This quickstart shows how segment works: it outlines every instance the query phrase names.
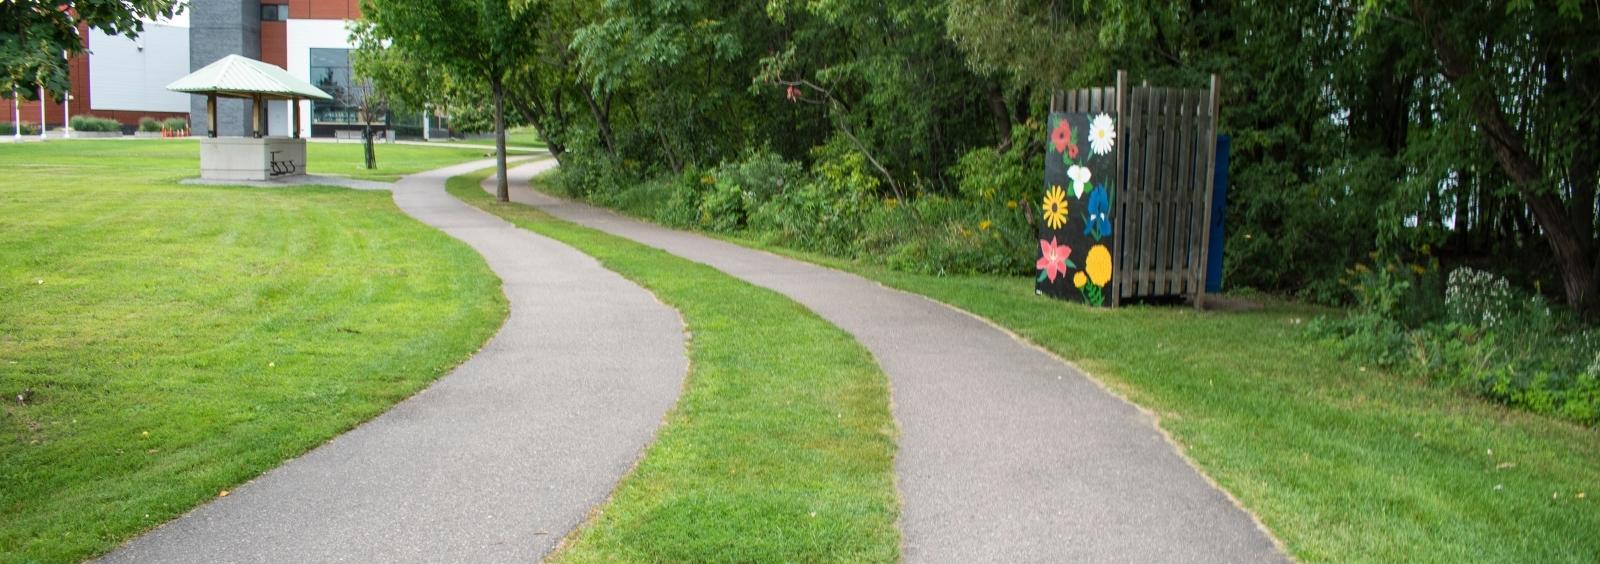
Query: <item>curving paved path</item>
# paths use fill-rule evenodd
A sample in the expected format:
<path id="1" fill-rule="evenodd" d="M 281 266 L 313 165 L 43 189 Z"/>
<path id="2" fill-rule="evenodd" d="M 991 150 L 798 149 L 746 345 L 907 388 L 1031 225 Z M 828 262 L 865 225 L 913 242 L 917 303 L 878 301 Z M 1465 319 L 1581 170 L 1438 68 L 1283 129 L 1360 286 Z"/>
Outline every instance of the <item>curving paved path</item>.
<path id="1" fill-rule="evenodd" d="M 392 188 L 402 210 L 474 247 L 502 280 L 511 313 L 501 330 L 474 357 L 415 396 L 369 422 L 158 529 L 132 541 L 104 559 L 109 562 L 446 562 L 533 561 L 545 554 L 611 492 L 616 481 L 631 468 L 677 398 L 687 368 L 682 321 L 674 310 L 583 254 L 459 202 L 443 191 L 446 178 L 488 167 L 492 161 L 480 161 L 405 177 Z"/>
<path id="2" fill-rule="evenodd" d="M 872 351 L 891 382 L 894 413 L 901 432 L 895 470 L 902 499 L 903 557 L 913 562 L 1196 561 L 1256 562 L 1286 560 L 1265 531 L 1186 462 L 1141 411 L 1097 386 L 1077 370 L 983 321 L 923 297 L 887 288 L 856 276 L 697 235 L 641 222 L 584 204 L 557 199 L 528 189 L 528 178 L 555 165 L 547 159 L 509 171 L 513 200 L 539 207 L 552 215 L 657 247 L 787 295 L 853 335 Z"/>

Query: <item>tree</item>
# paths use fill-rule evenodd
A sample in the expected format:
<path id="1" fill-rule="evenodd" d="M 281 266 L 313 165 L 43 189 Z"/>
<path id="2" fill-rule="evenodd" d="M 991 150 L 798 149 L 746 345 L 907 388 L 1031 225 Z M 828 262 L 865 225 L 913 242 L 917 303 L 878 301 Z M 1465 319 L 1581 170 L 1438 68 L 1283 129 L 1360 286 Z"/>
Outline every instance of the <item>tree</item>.
<path id="1" fill-rule="evenodd" d="M 1390 2 L 1369 0 L 1362 13 L 1365 18 L 1418 28 L 1449 87 L 1449 94 L 1476 126 L 1477 135 L 1525 205 L 1558 263 L 1567 304 L 1590 318 L 1600 316 L 1600 239 L 1596 230 L 1597 188 L 1600 178 L 1600 52 L 1595 40 L 1600 12 L 1593 3 L 1570 0 L 1537 3 L 1530 0 L 1486 2 L 1409 0 L 1403 8 L 1411 19 L 1388 12 Z"/>
<path id="2" fill-rule="evenodd" d="M 497 199 L 509 202 L 509 186 L 506 179 L 505 104 L 507 81 L 539 40 L 534 23 L 541 6 L 531 1 L 485 0 L 460 0 L 445 2 L 426 0 L 361 0 L 363 18 L 354 34 L 363 49 L 392 49 L 398 59 L 414 61 L 439 76 L 448 76 L 452 83 L 487 86 L 494 109 L 497 157 Z M 413 84 L 407 91 L 427 86 Z"/>
<path id="3" fill-rule="evenodd" d="M 182 10 L 178 0 L 9 0 L 0 3 L 0 65 L 4 70 L 7 90 L 19 92 L 31 100 L 38 86 L 56 94 L 58 98 L 70 89 L 67 65 L 69 57 L 84 52 L 84 45 L 79 33 L 81 26 L 98 29 L 108 34 L 135 37 L 143 30 L 143 20 L 170 17 Z"/>

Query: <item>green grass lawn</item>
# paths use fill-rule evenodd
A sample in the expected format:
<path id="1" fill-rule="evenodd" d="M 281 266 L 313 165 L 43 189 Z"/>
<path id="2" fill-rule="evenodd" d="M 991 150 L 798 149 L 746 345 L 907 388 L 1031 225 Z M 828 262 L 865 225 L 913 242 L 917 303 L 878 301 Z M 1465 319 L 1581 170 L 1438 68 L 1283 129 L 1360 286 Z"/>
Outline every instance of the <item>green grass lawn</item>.
<path id="1" fill-rule="evenodd" d="M 1390 374 L 1343 359 L 1307 333 L 1304 322 L 1328 311 L 1282 304 L 1247 313 L 1198 312 L 1184 307 L 1128 307 L 1116 310 L 1097 310 L 1035 296 L 1031 277 L 917 275 L 730 238 L 734 241 L 859 274 L 889 286 L 931 297 L 990 320 L 1072 362 L 1120 394 L 1152 411 L 1194 462 L 1261 519 L 1298 559 L 1314 561 L 1438 561 L 1592 562 L 1600 558 L 1600 431 L 1488 403 L 1466 392 Z"/>
<path id="2" fill-rule="evenodd" d="M 0 146 L 0 365 L 0 562 L 77 561 L 102 553 L 138 532 L 154 527 L 381 412 L 464 360 L 496 330 L 506 312 L 498 281 L 472 249 L 401 214 L 387 193 L 324 188 L 247 188 L 180 186 L 174 181 L 197 174 L 197 144 L 172 141 L 58 141 Z M 415 147 L 423 159 L 405 159 L 393 150 L 394 173 L 434 164 L 449 152 Z M 312 144 L 312 160 L 335 166 L 341 154 Z M 15 398 L 32 389 L 25 405 Z"/>
<path id="3" fill-rule="evenodd" d="M 506 142 L 508 146 L 545 148 L 546 143 L 534 127 L 527 126 L 510 128 L 507 131 Z M 455 141 L 454 143 L 494 147 L 496 141 L 492 136 L 485 139 L 478 138 Z"/>
<path id="4" fill-rule="evenodd" d="M 1488 403 L 1464 392 L 1389 374 L 1341 359 L 1306 333 L 1303 322 L 1327 311 L 1282 304 L 1247 313 L 1198 312 L 1184 307 L 1127 307 L 1116 310 L 1097 310 L 1035 296 L 1031 277 L 914 275 L 820 256 L 769 249 L 859 274 L 896 288 L 926 295 L 990 320 L 1076 364 L 1120 394 L 1152 411 L 1193 461 L 1261 519 L 1298 559 L 1310 561 L 1415 561 L 1594 562 L 1600 552 L 1600 431 Z"/>
<path id="5" fill-rule="evenodd" d="M 897 500 L 892 477 L 895 429 L 889 409 L 886 379 L 866 350 L 845 333 L 785 297 L 664 252 L 553 218 L 524 205 L 497 203 L 478 187 L 488 171 L 451 180 L 450 193 L 528 229 L 563 242 L 597 258 L 607 267 L 644 286 L 682 313 L 691 335 L 691 369 L 683 395 L 639 465 L 621 484 L 594 519 L 569 538 L 556 560 L 571 562 L 660 561 L 816 562 L 898 560 Z"/>
<path id="6" fill-rule="evenodd" d="M 477 159 L 494 157 L 494 150 L 465 146 L 429 146 L 376 144 L 375 149 L 377 169 L 364 169 L 363 146 L 359 143 L 318 143 L 308 143 L 307 167 L 310 174 L 336 175 L 368 180 L 385 181 L 394 181 L 405 175 Z M 517 154 L 511 150 L 507 154 Z"/>

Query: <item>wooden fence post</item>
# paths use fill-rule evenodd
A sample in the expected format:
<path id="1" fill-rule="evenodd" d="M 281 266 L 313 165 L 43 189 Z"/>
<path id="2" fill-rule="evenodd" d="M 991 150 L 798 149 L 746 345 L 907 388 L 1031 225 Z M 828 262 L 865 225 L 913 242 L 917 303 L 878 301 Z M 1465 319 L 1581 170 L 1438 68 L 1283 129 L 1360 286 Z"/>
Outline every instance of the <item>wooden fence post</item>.
<path id="1" fill-rule="evenodd" d="M 1197 308 L 1204 308 L 1207 277 L 1206 271 L 1209 261 L 1213 197 L 1216 161 L 1216 143 L 1218 116 L 1220 109 L 1220 97 L 1221 81 L 1218 75 L 1212 74 L 1210 78 L 1209 115 L 1209 124 L 1206 129 L 1207 159 L 1204 200 L 1204 221 L 1202 225 L 1202 236 L 1200 258 L 1198 267 L 1200 273 L 1195 302 Z"/>

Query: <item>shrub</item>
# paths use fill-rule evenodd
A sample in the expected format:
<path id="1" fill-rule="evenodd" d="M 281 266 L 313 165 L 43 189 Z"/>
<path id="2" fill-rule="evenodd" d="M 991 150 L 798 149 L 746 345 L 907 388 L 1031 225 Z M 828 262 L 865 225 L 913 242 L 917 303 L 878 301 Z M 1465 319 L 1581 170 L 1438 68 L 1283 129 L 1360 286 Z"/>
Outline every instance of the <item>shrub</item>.
<path id="1" fill-rule="evenodd" d="M 162 131 L 163 125 L 162 123 L 154 118 L 146 116 L 139 119 L 138 131 L 143 132 L 150 132 L 150 133 Z"/>
<path id="2" fill-rule="evenodd" d="M 80 115 L 71 117 L 70 124 L 72 129 L 76 131 L 93 132 L 120 132 L 122 127 L 120 123 L 115 120 L 88 115 Z"/>
<path id="3" fill-rule="evenodd" d="M 17 132 L 17 126 L 12 122 L 0 122 L 0 135 L 15 135 Z M 37 135 L 38 131 L 34 125 L 28 122 L 21 122 L 21 135 Z"/>
<path id="4" fill-rule="evenodd" d="M 1465 267 L 1452 271 L 1442 292 L 1425 282 L 1437 269 L 1410 272 L 1392 268 L 1363 269 L 1354 288 L 1359 304 L 1357 311 L 1343 320 L 1317 319 L 1313 329 L 1329 338 L 1345 354 L 1383 366 L 1423 376 L 1467 389 L 1492 400 L 1589 424 L 1600 423 L 1600 330 L 1583 327 L 1576 317 L 1545 302 L 1542 297 L 1520 291 L 1503 277 Z"/>
<path id="5" fill-rule="evenodd" d="M 189 126 L 186 119 L 178 117 L 171 117 L 164 120 L 161 127 L 170 131 L 187 131 Z"/>

